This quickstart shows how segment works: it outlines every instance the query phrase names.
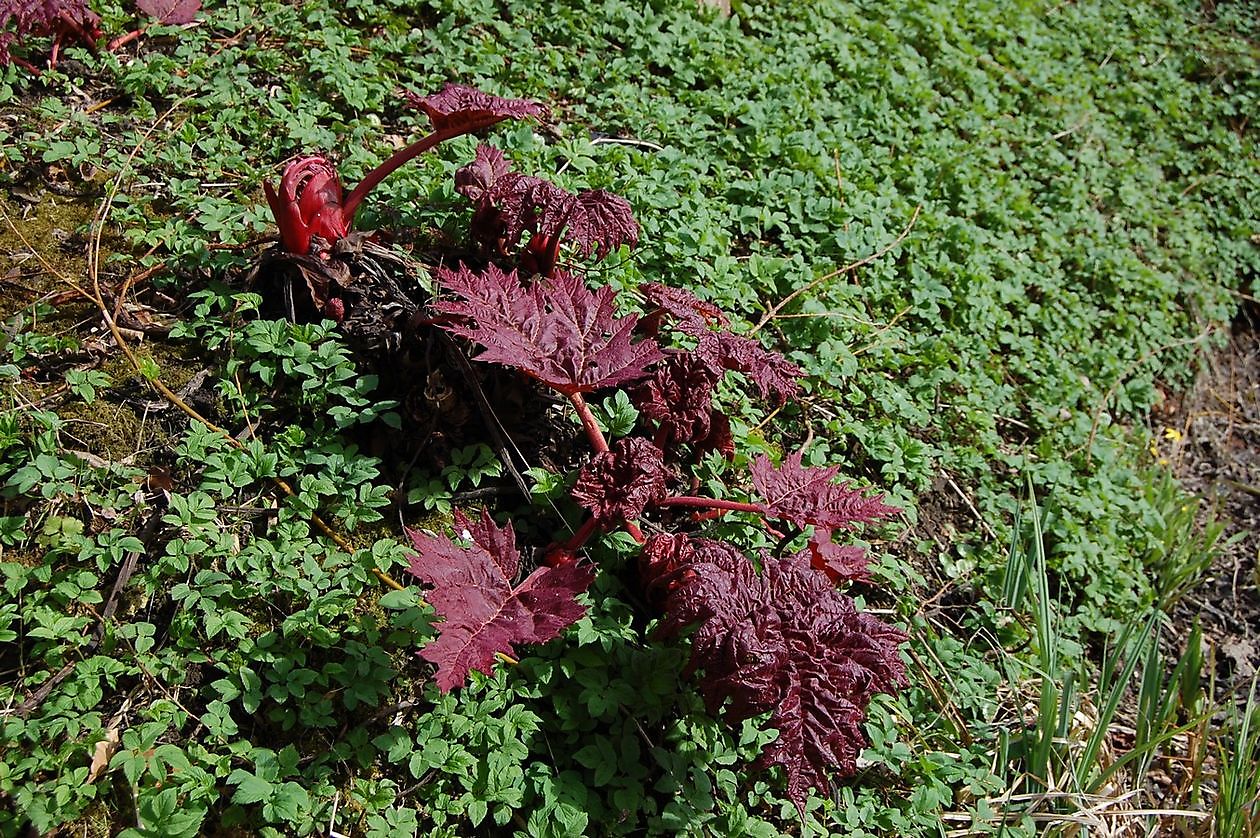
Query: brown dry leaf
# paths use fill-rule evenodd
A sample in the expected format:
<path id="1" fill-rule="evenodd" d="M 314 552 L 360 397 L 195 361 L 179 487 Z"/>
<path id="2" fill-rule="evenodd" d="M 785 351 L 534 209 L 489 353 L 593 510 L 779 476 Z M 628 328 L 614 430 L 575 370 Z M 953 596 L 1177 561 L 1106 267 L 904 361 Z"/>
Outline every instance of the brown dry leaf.
<path id="1" fill-rule="evenodd" d="M 96 744 L 86 780 L 86 784 L 92 784 L 104 772 L 113 756 L 119 750 L 120 736 L 119 728 L 111 728 L 105 732 L 105 738 Z"/>
<path id="2" fill-rule="evenodd" d="M 174 490 L 174 483 L 173 476 L 170 470 L 163 467 L 155 466 L 150 469 L 146 479 L 146 485 L 150 490 L 155 491 L 170 492 Z"/>
<path id="3" fill-rule="evenodd" d="M 1238 676 L 1244 680 L 1250 679 L 1256 674 L 1257 668 L 1256 660 L 1260 660 L 1260 651 L 1248 638 L 1237 636 L 1230 636 L 1223 641 L 1220 647 L 1222 652 L 1234 661 Z"/>

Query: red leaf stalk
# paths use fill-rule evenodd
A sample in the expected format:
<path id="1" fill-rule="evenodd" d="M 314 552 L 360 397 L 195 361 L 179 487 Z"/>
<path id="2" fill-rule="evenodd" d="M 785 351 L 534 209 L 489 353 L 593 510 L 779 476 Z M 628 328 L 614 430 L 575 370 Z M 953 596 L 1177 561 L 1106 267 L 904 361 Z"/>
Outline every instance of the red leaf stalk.
<path id="1" fill-rule="evenodd" d="M 477 126 L 463 130 L 437 131 L 397 151 L 381 164 L 368 173 L 365 177 L 349 194 L 343 205 L 343 212 L 347 220 L 347 226 L 351 226 L 358 206 L 367 194 L 398 168 L 444 141 L 484 126 Z"/>
<path id="2" fill-rule="evenodd" d="M 736 501 L 690 496 L 678 496 L 665 499 L 661 501 L 661 506 L 687 507 L 714 510 L 748 512 L 764 516 L 766 511 L 763 507 L 750 503 Z"/>
<path id="3" fill-rule="evenodd" d="M 567 395 L 576 410 L 593 448 L 598 453 L 604 453 L 609 451 L 609 446 L 594 416 L 589 407 L 585 402 L 580 392 L 574 392 Z"/>

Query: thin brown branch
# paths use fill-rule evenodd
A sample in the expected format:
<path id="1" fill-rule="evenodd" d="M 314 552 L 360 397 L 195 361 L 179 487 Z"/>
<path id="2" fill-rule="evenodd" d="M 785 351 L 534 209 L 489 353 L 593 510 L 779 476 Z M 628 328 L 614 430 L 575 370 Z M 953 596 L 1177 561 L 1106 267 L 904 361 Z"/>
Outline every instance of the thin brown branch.
<path id="1" fill-rule="evenodd" d="M 908 236 L 921 213 L 922 205 L 918 205 L 914 210 L 910 219 L 902 231 L 893 241 L 871 254 L 865 257 L 819 277 L 794 291 L 778 303 L 762 317 L 760 321 L 750 330 L 750 334 L 754 334 L 779 315 L 780 311 L 800 296 L 809 292 L 826 282 L 878 260 L 902 243 Z"/>

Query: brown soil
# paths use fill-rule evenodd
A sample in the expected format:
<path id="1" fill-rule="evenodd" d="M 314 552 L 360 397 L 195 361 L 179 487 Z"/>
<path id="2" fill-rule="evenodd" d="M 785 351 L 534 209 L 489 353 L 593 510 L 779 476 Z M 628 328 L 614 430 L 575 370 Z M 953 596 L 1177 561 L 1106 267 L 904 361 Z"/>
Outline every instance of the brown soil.
<path id="1" fill-rule="evenodd" d="M 1194 387 L 1184 398 L 1167 424 L 1181 433 L 1181 440 L 1168 440 L 1161 430 L 1161 454 L 1167 457 L 1174 474 L 1188 490 L 1206 499 L 1226 526 L 1226 536 L 1237 536 L 1216 558 L 1203 583 L 1182 599 L 1173 617 L 1187 632 L 1196 617 L 1201 623 L 1205 639 L 1216 651 L 1218 685 L 1245 697 L 1252 678 L 1260 667 L 1260 567 L 1256 564 L 1260 551 L 1260 308 L 1248 304 L 1235 319 L 1228 345 L 1204 358 L 1203 368 Z"/>

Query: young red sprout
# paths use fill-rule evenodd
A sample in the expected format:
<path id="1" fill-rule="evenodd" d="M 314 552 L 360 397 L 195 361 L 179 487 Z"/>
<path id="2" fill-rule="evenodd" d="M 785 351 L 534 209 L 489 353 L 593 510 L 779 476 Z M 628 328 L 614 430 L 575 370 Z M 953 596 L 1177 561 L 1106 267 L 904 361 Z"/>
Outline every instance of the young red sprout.
<path id="1" fill-rule="evenodd" d="M 431 122 L 433 132 L 401 149 L 371 171 L 345 197 L 337 172 L 326 159 L 316 156 L 299 157 L 287 166 L 278 189 L 265 185 L 269 204 L 280 229 L 283 248 L 302 256 L 310 251 L 311 237 L 318 236 L 332 242 L 346 235 L 364 198 L 387 177 L 403 165 L 446 140 L 487 128 L 507 119 L 539 118 L 546 112 L 542 105 L 532 101 L 497 97 L 468 86 L 449 83 L 438 93 L 427 96 L 406 93 L 408 103 L 424 112 Z"/>
<path id="2" fill-rule="evenodd" d="M 507 256 L 526 231 L 531 235 L 520 255 L 519 268 L 521 275 L 555 276 L 561 243 L 569 243 L 584 257 L 602 259 L 623 244 L 634 246 L 639 239 L 639 229 L 628 200 L 604 190 L 587 190 L 574 194 L 544 179 L 513 172 L 505 155 L 492 145 L 480 144 L 473 162 L 460 169 L 456 175 L 456 189 L 474 205 L 474 214 L 471 224 L 472 237 L 488 246 L 494 255 Z"/>
<path id="3" fill-rule="evenodd" d="M 285 249 L 296 254 L 307 254 L 310 250 L 312 236 L 317 236 L 330 243 L 347 236 L 349 224 L 343 210 L 341 185 L 336 171 L 326 159 L 318 156 L 311 156 L 295 160 L 286 167 L 277 192 L 268 182 L 263 184 L 265 195 L 273 215 L 280 229 L 281 241 Z"/>

